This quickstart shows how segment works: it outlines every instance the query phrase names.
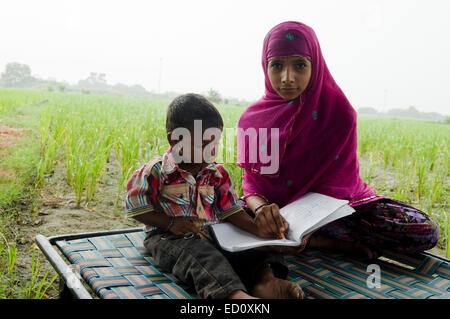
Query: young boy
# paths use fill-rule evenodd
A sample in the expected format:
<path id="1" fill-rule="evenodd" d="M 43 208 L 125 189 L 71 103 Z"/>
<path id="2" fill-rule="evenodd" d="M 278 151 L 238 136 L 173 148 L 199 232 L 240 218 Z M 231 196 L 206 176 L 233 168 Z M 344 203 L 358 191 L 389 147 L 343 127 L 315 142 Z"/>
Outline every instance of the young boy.
<path id="1" fill-rule="evenodd" d="M 297 284 L 285 280 L 288 270 L 281 255 L 259 250 L 250 250 L 233 253 L 222 250 L 211 238 L 207 226 L 214 223 L 226 221 L 261 237 L 273 237 L 273 232 L 257 222 L 245 212 L 239 204 L 228 173 L 223 167 L 213 161 L 223 127 L 222 117 L 218 111 L 206 98 L 196 94 L 187 94 L 178 97 L 168 106 L 166 124 L 167 136 L 170 146 L 164 154 L 155 158 L 133 173 L 128 182 L 126 201 L 127 215 L 146 225 L 147 235 L 143 245 L 151 252 L 154 259 L 165 271 L 170 272 L 187 284 L 192 285 L 200 298 L 213 298 L 217 299 L 232 298 L 303 298 L 303 292 Z"/>

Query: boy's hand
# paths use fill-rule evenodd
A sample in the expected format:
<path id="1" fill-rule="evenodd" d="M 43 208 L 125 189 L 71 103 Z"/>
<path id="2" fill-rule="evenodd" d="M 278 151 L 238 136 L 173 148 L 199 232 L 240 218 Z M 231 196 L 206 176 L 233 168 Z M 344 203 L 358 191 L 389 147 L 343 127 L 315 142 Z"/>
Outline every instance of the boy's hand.
<path id="1" fill-rule="evenodd" d="M 169 229 L 170 232 L 175 235 L 183 235 L 190 232 L 195 233 L 199 233 L 200 229 L 204 222 L 204 220 L 196 217 L 175 217 L 172 225 Z"/>
<path id="2" fill-rule="evenodd" d="M 278 205 L 274 203 L 264 206 L 256 211 L 254 222 L 257 226 L 258 230 L 258 236 L 264 238 L 283 238 L 280 236 L 280 232 L 285 232 L 289 227 L 289 225 L 282 215 L 280 213 Z"/>

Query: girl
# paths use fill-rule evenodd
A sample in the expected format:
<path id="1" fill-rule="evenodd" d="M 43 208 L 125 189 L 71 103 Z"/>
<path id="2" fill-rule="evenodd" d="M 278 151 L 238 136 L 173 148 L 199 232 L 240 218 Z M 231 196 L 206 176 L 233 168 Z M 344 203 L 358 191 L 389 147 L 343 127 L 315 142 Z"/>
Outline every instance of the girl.
<path id="1" fill-rule="evenodd" d="M 264 165 L 245 141 L 245 136 L 239 135 L 237 140 L 238 158 L 237 165 L 244 168 L 243 181 L 243 206 L 253 212 L 258 220 L 271 225 L 274 235 L 287 228 L 287 223 L 279 213 L 279 208 L 299 198 L 307 192 L 315 192 L 346 200 L 355 209 L 355 213 L 325 226 L 306 238 L 296 252 L 303 250 L 306 246 L 337 249 L 342 251 L 363 253 L 369 258 L 376 258 L 384 248 L 403 253 L 412 253 L 430 249 L 436 244 L 439 236 L 439 226 L 431 217 L 417 209 L 398 201 L 380 196 L 360 178 L 357 154 L 357 119 L 355 111 L 331 75 L 324 60 L 316 35 L 310 27 L 298 22 L 285 22 L 274 27 L 264 39 L 262 58 L 262 64 L 265 77 L 265 95 L 245 110 L 238 123 L 238 128 L 243 130 L 279 128 L 278 140 L 279 158 L 278 170 L 270 175 L 263 172 Z M 264 138 L 264 145 L 257 152 L 271 154 L 271 138 L 276 138 L 270 135 Z M 293 252 L 286 247 L 285 251 Z"/>

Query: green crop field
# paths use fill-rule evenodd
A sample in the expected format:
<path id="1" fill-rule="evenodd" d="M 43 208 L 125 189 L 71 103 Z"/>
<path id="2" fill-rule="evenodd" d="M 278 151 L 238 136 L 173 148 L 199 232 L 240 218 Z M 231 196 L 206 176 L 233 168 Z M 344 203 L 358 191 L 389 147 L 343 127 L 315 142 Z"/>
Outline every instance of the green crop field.
<path id="1" fill-rule="evenodd" d="M 31 146 L 24 146 L 34 154 L 27 154 L 33 159 L 20 164 L 13 164 L 10 160 L 18 157 L 10 150 L 0 150 L 4 155 L 0 159 L 0 166 L 17 174 L 0 174 L 0 206 L 3 225 L 0 229 L 0 259 L 0 298 L 3 286 L 13 285 L 9 282 L 13 271 L 15 244 L 8 235 L 7 223 L 14 223 L 15 206 L 22 195 L 17 189 L 35 194 L 27 205 L 30 213 L 40 211 L 39 196 L 51 187 L 53 193 L 70 193 L 74 198 L 72 206 L 100 210 L 98 205 L 104 201 L 112 202 L 111 208 L 100 212 L 107 218 L 119 218 L 124 214 L 123 203 L 126 182 L 131 173 L 155 155 L 160 154 L 168 147 L 165 130 L 165 112 L 169 101 L 152 99 L 53 92 L 27 91 L 0 89 L 0 124 L 10 127 L 14 126 L 27 127 L 31 131 L 22 138 L 31 140 Z M 450 256 L 449 234 L 450 226 L 449 196 L 450 154 L 450 125 L 410 120 L 366 118 L 358 118 L 358 151 L 361 177 L 380 194 L 412 204 L 434 217 L 440 223 L 441 235 L 438 246 L 439 253 Z M 237 191 L 241 195 L 241 169 L 234 165 L 235 147 L 233 136 L 223 134 L 221 158 L 226 158 L 225 168 L 229 171 Z M 244 107 L 218 105 L 226 128 L 234 128 Z M 108 184 L 115 190 L 106 197 L 103 188 Z M 42 290 L 35 284 L 33 296 L 42 297 Z M 19 174 L 24 168 L 30 173 L 24 177 Z M 12 192 L 14 183 L 15 196 L 4 195 Z M 21 292 L 28 291 L 23 286 Z"/>

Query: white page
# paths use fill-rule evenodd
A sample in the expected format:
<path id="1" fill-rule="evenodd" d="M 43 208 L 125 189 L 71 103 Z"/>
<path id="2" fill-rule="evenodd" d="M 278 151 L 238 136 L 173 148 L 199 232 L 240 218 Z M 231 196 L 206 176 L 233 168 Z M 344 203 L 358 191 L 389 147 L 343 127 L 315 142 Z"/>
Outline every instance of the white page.
<path id="1" fill-rule="evenodd" d="M 332 213 L 348 203 L 348 200 L 342 200 L 316 193 L 308 193 L 301 198 L 301 199 L 287 205 L 280 209 L 280 213 L 290 225 L 289 230 L 286 235 L 289 239 L 299 241 L 306 232 L 327 217 Z"/>
<path id="2" fill-rule="evenodd" d="M 219 242 L 220 246 L 224 249 L 232 252 L 244 250 L 262 246 L 265 245 L 274 245 L 293 246 L 297 246 L 300 244 L 298 242 L 285 239 L 264 239 L 259 237 L 239 228 L 231 223 L 226 222 L 212 225 L 213 231 L 216 238 L 220 238 Z"/>
<path id="3" fill-rule="evenodd" d="M 301 239 L 306 235 L 316 230 L 329 223 L 346 216 L 350 215 L 355 211 L 352 207 L 348 205 L 344 205 L 330 215 L 326 217 L 321 221 L 315 225 L 314 225 L 309 229 L 308 229 L 302 234 Z"/>

